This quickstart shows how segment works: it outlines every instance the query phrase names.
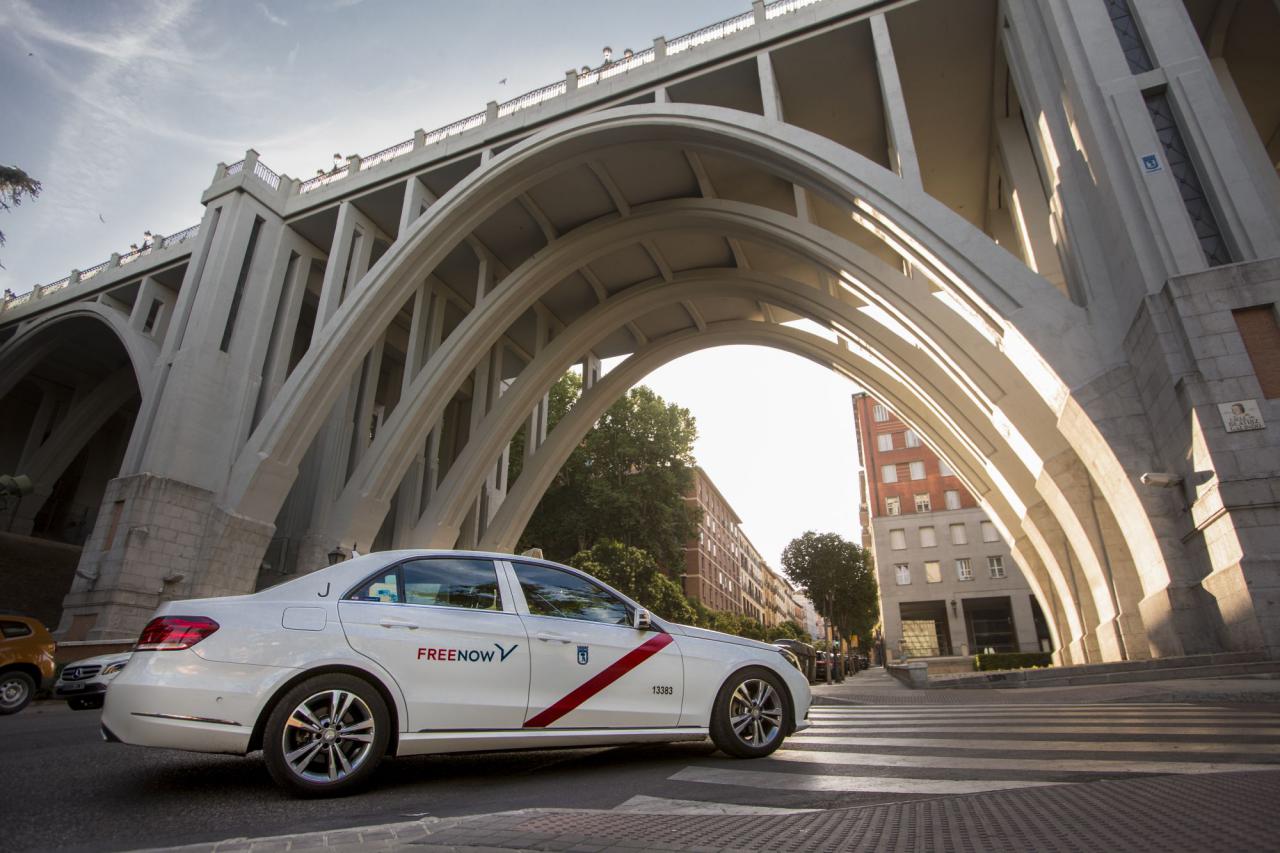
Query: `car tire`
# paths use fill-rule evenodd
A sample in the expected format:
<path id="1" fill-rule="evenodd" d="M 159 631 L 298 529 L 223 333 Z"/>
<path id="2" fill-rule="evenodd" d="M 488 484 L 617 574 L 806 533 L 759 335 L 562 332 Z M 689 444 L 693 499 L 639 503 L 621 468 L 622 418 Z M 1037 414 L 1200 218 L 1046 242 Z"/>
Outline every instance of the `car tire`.
<path id="1" fill-rule="evenodd" d="M 30 702 L 34 695 L 36 688 L 35 682 L 29 674 L 20 670 L 11 670 L 0 674 L 0 715 L 7 715 L 19 712 Z"/>
<path id="2" fill-rule="evenodd" d="M 80 697 L 68 699 L 67 703 L 70 708 L 77 711 L 102 709 L 104 702 L 104 696 L 96 696 L 94 697 Z"/>
<path id="3" fill-rule="evenodd" d="M 263 751 L 267 767 L 275 782 L 295 795 L 306 797 L 338 796 L 354 792 L 368 781 L 386 752 L 390 736 L 390 714 L 380 692 L 362 678 L 344 673 L 330 673 L 309 678 L 289 690 L 273 707 L 263 732 Z"/>
<path id="4" fill-rule="evenodd" d="M 737 672 L 721 686 L 713 707 L 710 730 L 712 740 L 720 750 L 731 756 L 739 758 L 757 758 L 769 755 L 779 747 L 790 730 L 790 709 L 786 689 L 780 677 L 764 667 L 751 667 Z"/>

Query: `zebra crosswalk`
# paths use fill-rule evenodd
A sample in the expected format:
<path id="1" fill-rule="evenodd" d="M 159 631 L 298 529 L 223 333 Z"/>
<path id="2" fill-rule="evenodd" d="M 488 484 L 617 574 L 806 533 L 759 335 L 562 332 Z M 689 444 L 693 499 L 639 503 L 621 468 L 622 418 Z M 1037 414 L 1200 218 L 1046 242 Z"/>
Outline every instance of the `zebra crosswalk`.
<path id="1" fill-rule="evenodd" d="M 618 810 L 657 813 L 734 813 L 734 809 L 766 809 L 772 806 L 828 807 L 838 804 L 832 795 L 859 795 L 857 799 L 964 794 L 1155 775 L 1280 770 L 1280 714 L 1244 709 L 1160 703 L 1156 704 L 901 706 L 816 706 L 809 715 L 810 728 L 792 735 L 773 756 L 755 761 L 732 761 L 716 755 L 667 775 L 665 788 L 673 798 L 635 797 L 620 805 Z"/>

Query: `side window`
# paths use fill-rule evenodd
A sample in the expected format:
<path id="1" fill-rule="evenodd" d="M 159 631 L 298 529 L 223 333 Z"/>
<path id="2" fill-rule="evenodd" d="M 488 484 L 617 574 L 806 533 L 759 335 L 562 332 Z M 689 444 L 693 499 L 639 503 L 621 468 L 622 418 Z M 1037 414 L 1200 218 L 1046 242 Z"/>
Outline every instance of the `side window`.
<path id="1" fill-rule="evenodd" d="M 501 610 L 496 568 L 492 561 L 476 559 L 425 559 L 402 564 L 405 603 L 485 610 Z"/>
<path id="2" fill-rule="evenodd" d="M 23 623 L 12 621 L 4 621 L 0 623 L 0 633 L 5 638 L 16 638 L 30 635 L 32 631 L 30 627 Z"/>
<path id="3" fill-rule="evenodd" d="M 552 568 L 516 562 L 514 566 L 531 615 L 557 617 L 612 624 L 631 625 L 631 616 L 628 606 L 610 593 L 582 577 Z"/>
<path id="4" fill-rule="evenodd" d="M 393 603 L 401 603 L 399 580 L 400 573 L 398 568 L 391 568 L 368 580 L 354 590 L 347 596 L 348 600 L 370 602 Z"/>

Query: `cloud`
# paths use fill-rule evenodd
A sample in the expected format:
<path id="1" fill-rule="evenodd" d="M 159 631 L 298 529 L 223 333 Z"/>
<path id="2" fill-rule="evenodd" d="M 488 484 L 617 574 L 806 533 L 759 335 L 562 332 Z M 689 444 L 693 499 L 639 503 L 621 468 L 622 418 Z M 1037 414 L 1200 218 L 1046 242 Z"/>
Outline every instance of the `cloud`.
<path id="1" fill-rule="evenodd" d="M 289 68 L 293 68 L 300 50 L 300 42 L 297 42 L 287 55 L 287 65 Z"/>
<path id="2" fill-rule="evenodd" d="M 281 27 L 288 27 L 288 22 L 284 19 L 276 15 L 267 7 L 265 3 L 259 2 L 256 6 L 266 19 L 271 23 Z"/>

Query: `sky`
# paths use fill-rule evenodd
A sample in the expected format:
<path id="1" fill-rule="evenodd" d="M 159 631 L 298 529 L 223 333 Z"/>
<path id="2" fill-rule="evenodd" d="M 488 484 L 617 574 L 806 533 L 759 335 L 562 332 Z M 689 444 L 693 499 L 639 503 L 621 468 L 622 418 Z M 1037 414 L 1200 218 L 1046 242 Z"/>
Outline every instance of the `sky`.
<path id="1" fill-rule="evenodd" d="M 483 109 L 488 100 L 503 101 L 561 78 L 569 68 L 600 64 L 602 48 L 642 50 L 659 34 L 671 38 L 750 9 L 749 0 L 464 0 L 226 0 L 198 3 L 191 0 L 0 0 L 0 164 L 19 166 L 44 184 L 39 198 L 0 214 L 6 245 L 0 248 L 0 287 L 22 293 L 98 263 L 140 241 L 144 231 L 171 234 L 201 220 L 200 194 L 211 182 L 217 162 L 237 162 L 249 147 L 274 171 L 304 178 L 333 163 L 333 154 L 368 154 Z M 776 570 L 786 542 L 808 529 L 835 532 L 857 541 L 857 477 L 851 400 L 854 384 L 794 355 L 738 346 L 695 354 L 665 366 L 645 381 L 661 395 L 690 409 L 699 423 L 696 457 L 742 518 L 745 533 Z"/>

